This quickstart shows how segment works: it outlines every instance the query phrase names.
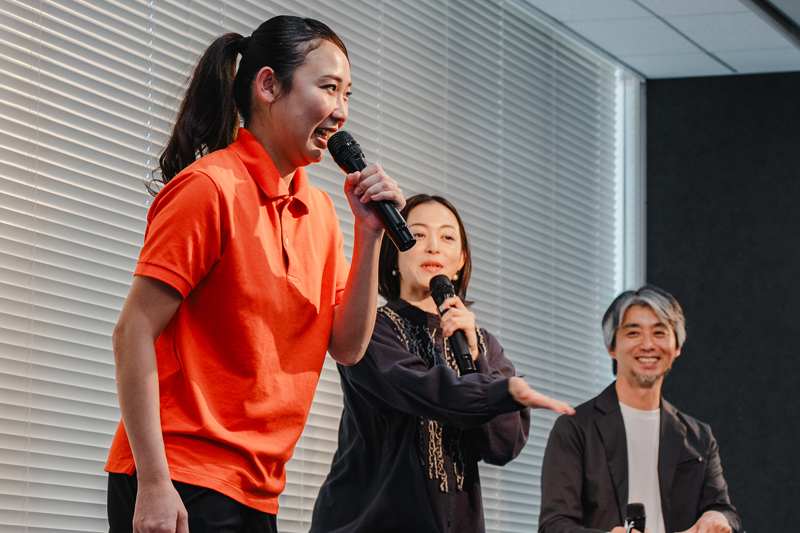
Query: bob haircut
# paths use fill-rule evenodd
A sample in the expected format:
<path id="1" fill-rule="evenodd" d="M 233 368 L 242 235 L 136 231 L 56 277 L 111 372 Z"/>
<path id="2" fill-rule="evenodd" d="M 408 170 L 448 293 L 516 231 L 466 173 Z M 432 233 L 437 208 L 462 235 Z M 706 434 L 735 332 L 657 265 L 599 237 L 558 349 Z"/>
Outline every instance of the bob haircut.
<path id="1" fill-rule="evenodd" d="M 470 303 L 465 300 L 468 285 L 471 274 L 471 250 L 463 222 L 458 212 L 451 202 L 440 196 L 435 196 L 424 194 L 418 194 L 408 199 L 405 206 L 400 214 L 407 220 L 409 214 L 416 207 L 425 203 L 436 202 L 442 205 L 452 212 L 458 223 L 462 250 L 465 260 L 464 265 L 458 272 L 458 279 L 452 282 L 457 296 L 467 305 Z M 382 239 L 379 261 L 379 294 L 388 301 L 400 299 L 400 278 L 396 274 L 398 267 L 398 250 L 386 234 Z"/>
<path id="2" fill-rule="evenodd" d="M 655 286 L 647 285 L 635 291 L 625 291 L 618 296 L 607 310 L 602 320 L 602 327 L 605 344 L 609 350 L 615 350 L 616 333 L 627 310 L 633 306 L 641 306 L 650 308 L 662 322 L 670 326 L 675 336 L 677 347 L 681 348 L 686 339 L 685 318 L 681 306 L 671 294 Z M 614 375 L 617 375 L 617 363 L 614 359 L 612 365 Z"/>

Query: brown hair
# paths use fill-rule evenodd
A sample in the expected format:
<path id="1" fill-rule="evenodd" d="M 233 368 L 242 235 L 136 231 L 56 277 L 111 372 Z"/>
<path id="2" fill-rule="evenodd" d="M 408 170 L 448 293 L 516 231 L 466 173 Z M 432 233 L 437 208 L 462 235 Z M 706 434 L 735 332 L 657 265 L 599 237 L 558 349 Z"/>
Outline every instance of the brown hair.
<path id="1" fill-rule="evenodd" d="M 228 146 L 236 139 L 241 117 L 246 127 L 251 116 L 253 82 L 259 71 L 266 66 L 271 67 L 281 88 L 281 96 L 291 92 L 294 71 L 303 64 L 308 54 L 320 46 L 323 39 L 332 42 L 349 58 L 345 45 L 327 25 L 313 19 L 290 16 L 276 16 L 264 22 L 248 38 L 236 33 L 229 33 L 216 38 L 199 59 L 180 108 L 172 134 L 159 160 L 160 179 L 153 178 L 154 182 L 167 183 L 182 170 L 194 162 L 197 158 Z M 237 71 L 236 60 L 240 53 L 242 57 Z M 150 187 L 150 192 L 155 195 L 157 191 Z"/>
<path id="2" fill-rule="evenodd" d="M 405 206 L 400 214 L 407 220 L 409 213 L 417 206 L 431 202 L 436 202 L 444 206 L 453 213 L 458 223 L 462 249 L 465 261 L 463 266 L 458 273 L 458 279 L 452 282 L 457 296 L 467 305 L 465 298 L 471 274 L 471 251 L 466 231 L 461 217 L 453 204 L 441 196 L 433 196 L 425 194 L 418 194 L 408 199 Z M 398 265 L 398 250 L 386 234 L 384 235 L 381 245 L 379 261 L 379 294 L 388 300 L 395 300 L 400 298 L 400 279 L 397 273 Z"/>

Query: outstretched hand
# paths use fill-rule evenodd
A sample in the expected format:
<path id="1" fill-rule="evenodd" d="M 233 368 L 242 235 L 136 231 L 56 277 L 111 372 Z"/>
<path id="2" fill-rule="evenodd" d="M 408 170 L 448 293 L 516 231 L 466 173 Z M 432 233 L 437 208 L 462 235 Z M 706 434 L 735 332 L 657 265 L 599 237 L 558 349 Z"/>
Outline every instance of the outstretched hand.
<path id="1" fill-rule="evenodd" d="M 566 403 L 551 398 L 533 389 L 520 377 L 514 376 L 509 379 L 509 392 L 516 401 L 521 404 L 531 408 L 540 408 L 549 409 L 559 414 L 574 414 L 575 410 Z"/>
<path id="2" fill-rule="evenodd" d="M 610 533 L 627 533 L 627 527 L 618 526 L 614 528 L 613 528 Z M 645 529 L 643 533 L 650 533 L 649 527 L 645 527 Z M 637 532 L 638 533 L 638 530 L 634 529 L 633 532 Z"/>
<path id="3" fill-rule="evenodd" d="M 405 200 L 396 182 L 388 176 L 378 163 L 372 163 L 359 172 L 352 173 L 347 175 L 344 188 L 351 209 L 357 220 L 371 230 L 377 232 L 382 229 L 381 223 L 368 204 L 371 201 L 379 201 L 386 200 L 392 202 L 399 211 L 405 206 Z"/>

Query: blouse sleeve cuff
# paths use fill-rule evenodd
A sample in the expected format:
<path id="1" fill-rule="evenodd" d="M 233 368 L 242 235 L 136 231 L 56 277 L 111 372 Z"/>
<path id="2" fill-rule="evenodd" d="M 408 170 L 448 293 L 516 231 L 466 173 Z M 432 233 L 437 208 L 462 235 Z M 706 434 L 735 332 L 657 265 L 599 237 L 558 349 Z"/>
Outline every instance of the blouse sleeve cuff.
<path id="1" fill-rule="evenodd" d="M 509 378 L 499 380 L 495 381 L 489 386 L 488 399 L 490 405 L 497 405 L 502 412 L 513 412 L 522 409 L 524 406 L 517 402 L 510 393 L 508 384 Z"/>

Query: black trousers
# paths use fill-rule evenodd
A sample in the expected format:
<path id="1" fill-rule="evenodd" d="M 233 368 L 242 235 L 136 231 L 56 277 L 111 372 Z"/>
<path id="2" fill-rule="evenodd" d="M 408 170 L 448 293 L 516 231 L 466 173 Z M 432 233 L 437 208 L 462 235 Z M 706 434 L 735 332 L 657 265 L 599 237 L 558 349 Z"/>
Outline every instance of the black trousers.
<path id="1" fill-rule="evenodd" d="M 277 533 L 276 515 L 265 513 L 242 504 L 214 490 L 175 481 L 172 481 L 187 510 L 190 533 Z M 110 533 L 131 533 L 138 483 L 135 475 L 109 473 L 107 504 Z"/>

